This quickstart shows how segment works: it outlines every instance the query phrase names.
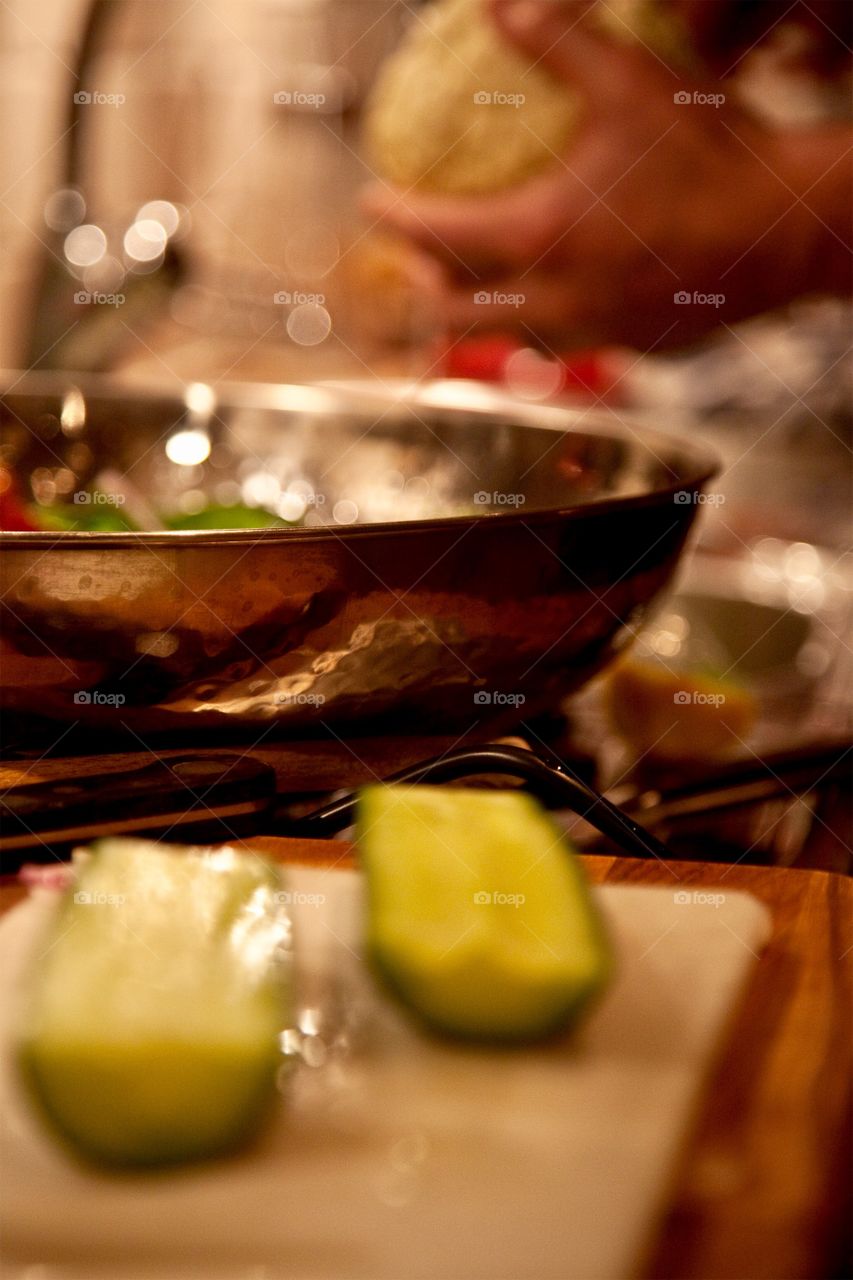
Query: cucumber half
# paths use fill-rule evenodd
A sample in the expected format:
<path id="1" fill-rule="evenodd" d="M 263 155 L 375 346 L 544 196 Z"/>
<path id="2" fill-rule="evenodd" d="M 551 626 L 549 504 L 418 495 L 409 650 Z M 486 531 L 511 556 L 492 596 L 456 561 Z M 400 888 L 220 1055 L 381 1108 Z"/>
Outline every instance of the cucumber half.
<path id="1" fill-rule="evenodd" d="M 571 1024 L 605 986 L 613 965 L 610 946 L 580 865 L 563 835 L 536 801 L 523 793 L 380 784 L 363 789 L 358 806 L 357 841 L 368 889 L 368 954 L 392 990 L 429 1025 L 459 1037 L 500 1041 L 524 1041 L 548 1035 Z"/>
<path id="2" fill-rule="evenodd" d="M 114 840 L 96 843 L 59 908 L 41 953 L 32 966 L 18 1048 L 18 1059 L 28 1088 L 55 1129 L 77 1152 L 93 1160 L 123 1165 L 158 1165 L 225 1153 L 253 1135 L 274 1100 L 280 1035 L 288 1020 L 290 926 L 277 869 L 261 858 L 231 849 L 183 849 L 140 840 Z"/>

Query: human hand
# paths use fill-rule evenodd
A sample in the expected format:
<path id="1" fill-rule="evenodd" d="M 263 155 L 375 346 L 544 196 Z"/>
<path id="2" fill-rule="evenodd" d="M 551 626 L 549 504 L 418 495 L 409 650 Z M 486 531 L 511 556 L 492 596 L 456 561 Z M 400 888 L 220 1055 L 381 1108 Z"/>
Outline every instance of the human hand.
<path id="1" fill-rule="evenodd" d="M 490 0 L 489 11 L 508 40 L 577 88 L 585 106 L 574 143 L 547 171 L 521 186 L 490 195 L 464 198 L 402 193 L 376 186 L 366 195 L 366 209 L 409 238 L 433 261 L 435 302 L 450 328 L 463 333 L 474 327 L 512 329 L 545 344 L 564 347 L 608 341 L 646 348 L 687 344 L 715 327 L 783 303 L 813 287 L 826 287 L 817 266 L 823 223 L 801 200 L 814 180 L 804 147 L 762 127 L 716 82 L 687 82 L 645 47 L 616 44 L 577 21 L 587 5 Z M 823 157 L 832 168 L 835 138 Z"/>

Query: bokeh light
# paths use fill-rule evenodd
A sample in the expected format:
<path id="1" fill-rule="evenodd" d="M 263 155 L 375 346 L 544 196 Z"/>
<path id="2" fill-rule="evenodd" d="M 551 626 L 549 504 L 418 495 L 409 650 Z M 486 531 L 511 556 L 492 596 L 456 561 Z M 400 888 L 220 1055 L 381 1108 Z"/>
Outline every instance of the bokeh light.
<path id="1" fill-rule="evenodd" d="M 319 344 L 327 338 L 331 330 L 331 318 L 326 308 L 316 303 L 304 303 L 293 308 L 288 317 L 286 327 L 289 335 L 293 341 L 302 346 L 311 346 Z"/>
<path id="2" fill-rule="evenodd" d="M 73 265 L 79 267 L 90 267 L 104 257 L 107 249 L 107 238 L 102 229 L 94 224 L 84 224 L 74 228 L 66 237 L 64 243 L 65 258 Z"/>
<path id="3" fill-rule="evenodd" d="M 181 221 L 181 212 L 177 206 L 170 201 L 162 200 L 152 200 L 141 206 L 136 215 L 136 224 L 152 221 L 158 223 L 163 229 L 167 237 L 173 236 L 178 229 Z"/>
<path id="4" fill-rule="evenodd" d="M 55 231 L 68 232 L 82 222 L 86 212 L 86 203 L 81 193 L 73 188 L 61 188 L 51 194 L 45 202 L 44 211 L 44 219 L 47 226 Z"/>
<path id="5" fill-rule="evenodd" d="M 129 257 L 138 262 L 153 262 L 162 256 L 168 238 L 166 231 L 159 221 L 150 218 L 137 220 L 128 228 L 123 241 L 125 251 Z"/>
<path id="6" fill-rule="evenodd" d="M 174 463 L 184 466 L 194 466 L 200 464 L 208 457 L 211 447 L 210 439 L 206 432 L 194 429 L 176 432 L 166 443 L 165 450 L 168 458 Z"/>

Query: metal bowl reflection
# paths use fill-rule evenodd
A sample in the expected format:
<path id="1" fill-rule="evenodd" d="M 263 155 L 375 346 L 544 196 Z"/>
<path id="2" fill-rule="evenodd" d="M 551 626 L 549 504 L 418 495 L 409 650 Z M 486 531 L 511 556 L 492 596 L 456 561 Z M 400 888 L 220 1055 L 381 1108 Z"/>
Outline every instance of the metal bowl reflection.
<path id="1" fill-rule="evenodd" d="M 532 714 L 588 678 L 628 640 L 673 572 L 714 462 L 702 447 L 620 423 L 611 415 L 520 403 L 473 384 L 233 387 L 221 398 L 197 385 L 168 394 L 130 392 L 103 381 L 28 374 L 2 396 L 2 455 L 17 473 L 84 487 L 104 475 L 128 476 L 137 492 L 172 506 L 208 493 L 269 501 L 302 522 L 287 529 L 140 533 L 9 533 L 1 535 L 2 706 L 60 719 L 142 729 L 279 723 L 300 731 L 320 724 L 422 731 Z M 194 434 L 207 445 L 180 452 Z"/>

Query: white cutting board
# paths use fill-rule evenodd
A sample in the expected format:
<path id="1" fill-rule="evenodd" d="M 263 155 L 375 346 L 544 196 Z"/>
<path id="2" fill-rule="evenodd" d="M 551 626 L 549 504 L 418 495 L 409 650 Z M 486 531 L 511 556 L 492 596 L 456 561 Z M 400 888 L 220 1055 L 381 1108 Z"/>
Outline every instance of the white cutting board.
<path id="1" fill-rule="evenodd" d="M 19 1095 L 10 1062 L 10 999 L 0 1031 L 0 1140 L 2 1275 L 8 1280 L 409 1280 L 604 1280 L 630 1276 L 665 1204 L 666 1184 L 727 1016 L 771 929 L 768 911 L 748 894 L 608 885 L 596 890 L 616 946 L 620 968 L 611 990 L 579 1035 L 542 1049 L 498 1052 L 455 1047 L 420 1035 L 379 992 L 358 958 L 361 883 L 358 873 L 293 867 L 289 873 L 298 950 L 304 970 L 303 1006 L 318 997 L 349 1044 L 325 1051 L 314 1039 L 315 1066 L 298 1065 L 281 1112 L 260 1146 L 235 1159 L 156 1176 L 101 1176 L 79 1168 L 42 1135 Z M 33 898 L 0 921 L 0 972 L 13 995 L 44 906 Z"/>

